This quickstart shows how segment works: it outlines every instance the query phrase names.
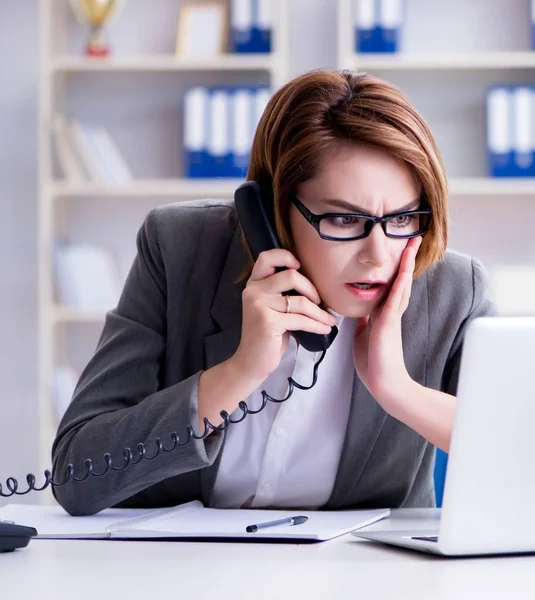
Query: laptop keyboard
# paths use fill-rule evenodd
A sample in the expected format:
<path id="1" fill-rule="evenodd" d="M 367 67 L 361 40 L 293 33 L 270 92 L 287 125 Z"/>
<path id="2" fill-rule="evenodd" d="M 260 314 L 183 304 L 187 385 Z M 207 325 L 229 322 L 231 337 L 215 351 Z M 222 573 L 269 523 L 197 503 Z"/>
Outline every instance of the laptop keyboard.
<path id="1" fill-rule="evenodd" d="M 438 542 L 438 536 L 434 535 L 430 536 L 415 536 L 411 537 L 411 539 L 418 540 L 433 542 Z"/>

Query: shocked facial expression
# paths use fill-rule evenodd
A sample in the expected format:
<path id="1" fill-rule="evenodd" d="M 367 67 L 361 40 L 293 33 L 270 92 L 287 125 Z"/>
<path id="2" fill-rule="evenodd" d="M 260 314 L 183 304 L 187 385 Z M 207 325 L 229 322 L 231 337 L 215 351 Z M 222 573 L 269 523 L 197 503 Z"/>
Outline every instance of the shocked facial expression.
<path id="1" fill-rule="evenodd" d="M 290 222 L 298 259 L 302 265 L 301 272 L 312 281 L 325 305 L 342 315 L 354 318 L 367 315 L 388 292 L 396 276 L 403 252 L 409 239 L 388 237 L 380 224 L 375 224 L 367 236 L 362 239 L 347 241 L 336 241 L 322 238 L 317 230 L 304 216 L 303 212 L 318 215 L 334 213 L 340 216 L 322 220 L 319 226 L 321 233 L 334 237 L 354 237 L 363 233 L 366 220 L 343 215 L 354 215 L 383 217 L 420 209 L 420 187 L 408 169 L 383 150 L 369 146 L 355 144 L 343 146 L 326 154 L 322 159 L 317 175 L 299 186 L 290 210 Z M 400 235 L 409 234 L 419 229 L 418 217 L 402 216 L 392 219 L 386 226 L 389 234 Z M 366 233 L 372 224 L 368 222 Z"/>

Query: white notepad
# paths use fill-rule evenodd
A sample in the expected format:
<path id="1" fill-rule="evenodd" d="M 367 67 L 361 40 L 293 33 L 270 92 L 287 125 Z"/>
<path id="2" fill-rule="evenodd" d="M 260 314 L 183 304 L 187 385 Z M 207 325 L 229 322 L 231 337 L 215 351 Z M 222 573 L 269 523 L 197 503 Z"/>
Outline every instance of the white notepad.
<path id="1" fill-rule="evenodd" d="M 248 539 L 325 541 L 362 528 L 388 516 L 390 510 L 308 511 L 298 510 L 225 509 L 207 508 L 198 500 L 172 508 L 158 510 L 128 509 L 107 509 L 96 515 L 84 517 L 70 517 L 60 507 L 44 506 L 10 505 L 0 509 L 0 519 L 13 521 L 19 524 L 35 527 L 38 532 L 38 539 L 172 539 L 183 540 L 205 538 L 210 539 Z M 255 533 L 246 533 L 246 526 L 303 514 L 309 518 L 304 524 L 292 526 L 280 526 L 261 530 Z"/>

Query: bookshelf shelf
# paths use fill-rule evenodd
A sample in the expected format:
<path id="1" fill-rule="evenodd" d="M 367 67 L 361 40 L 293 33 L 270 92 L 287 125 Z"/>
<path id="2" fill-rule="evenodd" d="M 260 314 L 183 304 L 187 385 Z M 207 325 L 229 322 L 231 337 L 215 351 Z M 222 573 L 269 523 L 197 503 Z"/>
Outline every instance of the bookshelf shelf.
<path id="1" fill-rule="evenodd" d="M 54 198 L 127 198 L 134 197 L 145 198 L 186 200 L 200 198 L 232 198 L 235 190 L 244 180 L 238 179 L 219 180 L 203 179 L 196 180 L 186 179 L 163 179 L 159 180 L 137 180 L 127 185 L 116 186 L 97 185 L 89 183 L 71 184 L 57 182 L 50 185 L 50 195 Z M 478 178 L 462 177 L 449 179 L 449 191 L 452 196 L 535 196 L 535 178 L 492 178 L 482 177 Z"/>
<path id="2" fill-rule="evenodd" d="M 347 67 L 362 70 L 378 70 L 399 71 L 422 70 L 489 70 L 512 69 L 526 69 L 535 68 L 535 52 L 463 52 L 418 54 L 398 54 L 392 55 L 370 54 L 350 54 L 345 61 Z"/>
<path id="3" fill-rule="evenodd" d="M 162 179 L 158 180 L 138 180 L 126 185 L 97 185 L 89 183 L 76 184 L 56 182 L 50 185 L 51 196 L 56 198 L 65 197 L 70 198 L 83 197 L 94 198 L 149 197 L 165 199 L 226 198 L 233 197 L 234 191 L 245 180 L 237 179 L 214 180 L 208 179 L 193 180 L 189 179 Z"/>
<path id="4" fill-rule="evenodd" d="M 535 178 L 453 178 L 449 180 L 449 190 L 451 196 L 482 197 L 489 197 L 526 196 L 535 198 Z"/>
<path id="5" fill-rule="evenodd" d="M 189 72 L 246 71 L 274 71 L 279 68 L 277 55 L 236 55 L 228 54 L 206 59 L 181 58 L 170 55 L 158 55 L 154 56 L 146 55 L 131 57 L 104 59 L 95 59 L 80 57 L 61 56 L 53 58 L 50 62 L 50 69 L 52 73 L 105 72 Z"/>

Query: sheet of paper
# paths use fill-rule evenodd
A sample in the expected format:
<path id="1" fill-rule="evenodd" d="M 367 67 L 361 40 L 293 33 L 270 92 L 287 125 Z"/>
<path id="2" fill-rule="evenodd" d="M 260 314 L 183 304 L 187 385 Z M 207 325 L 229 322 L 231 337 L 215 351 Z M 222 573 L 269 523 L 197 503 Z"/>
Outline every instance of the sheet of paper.
<path id="1" fill-rule="evenodd" d="M 72 517 L 59 506 L 50 506 L 15 504 L 0 507 L 0 519 L 13 521 L 17 524 L 30 526 L 36 528 L 39 534 L 70 534 L 103 533 L 107 526 L 122 520 L 132 518 L 148 511 L 141 509 L 107 509 L 93 516 Z"/>
<path id="2" fill-rule="evenodd" d="M 232 509 L 205 509 L 189 513 L 186 518 L 180 516 L 145 524 L 142 529 L 152 533 L 176 533 L 188 536 L 216 536 L 230 537 L 234 536 L 257 537 L 299 537 L 322 540 L 333 538 L 365 526 L 389 515 L 389 510 L 344 511 L 261 510 L 251 509 L 246 510 Z M 306 515 L 308 519 L 305 523 L 294 526 L 280 526 L 264 529 L 254 534 L 247 534 L 246 526 L 297 515 Z M 135 536 L 135 531 L 130 531 L 129 535 Z"/>

